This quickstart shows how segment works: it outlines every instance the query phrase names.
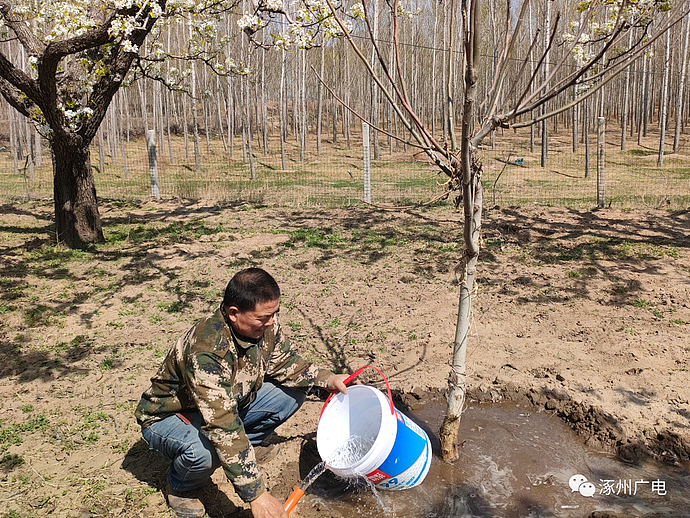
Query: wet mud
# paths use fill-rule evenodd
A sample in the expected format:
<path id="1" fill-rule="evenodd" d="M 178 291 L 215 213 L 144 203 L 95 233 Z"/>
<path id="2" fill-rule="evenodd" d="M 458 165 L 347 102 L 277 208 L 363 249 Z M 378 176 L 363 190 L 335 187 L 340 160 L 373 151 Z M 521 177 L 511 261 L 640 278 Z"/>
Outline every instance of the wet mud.
<path id="1" fill-rule="evenodd" d="M 468 402 L 485 404 L 490 403 L 511 402 L 534 411 L 543 411 L 559 418 L 575 432 L 585 444 L 618 455 L 624 462 L 635 463 L 650 460 L 660 461 L 673 465 L 687 462 L 690 458 L 690 441 L 669 428 L 657 429 L 645 429 L 636 437 L 628 437 L 615 417 L 599 408 L 574 401 L 568 394 L 544 389 L 539 390 L 534 388 L 525 389 L 509 384 L 496 383 L 490 389 L 473 387 L 468 388 Z M 446 392 L 441 390 L 416 393 L 398 392 L 394 394 L 396 405 L 405 410 L 413 412 L 444 399 Z"/>
<path id="2" fill-rule="evenodd" d="M 343 480 L 327 471 L 314 482 L 296 510 L 299 516 L 344 518 L 415 517 L 439 518 L 528 517 L 586 518 L 661 516 L 690 516 L 690 467 L 687 444 L 671 432 L 634 439 L 623 437 L 614 418 L 598 409 L 577 404 L 566 396 L 496 385 L 490 391 L 472 390 L 462 419 L 459 436 L 460 458 L 451 464 L 438 459 L 438 431 L 445 409 L 444 392 L 393 393 L 396 405 L 425 429 L 432 440 L 435 454 L 429 474 L 421 486 L 402 491 L 379 491 L 378 499 L 362 480 Z M 303 443 L 300 456 L 300 475 L 305 476 L 320 459 L 312 437 Z"/>

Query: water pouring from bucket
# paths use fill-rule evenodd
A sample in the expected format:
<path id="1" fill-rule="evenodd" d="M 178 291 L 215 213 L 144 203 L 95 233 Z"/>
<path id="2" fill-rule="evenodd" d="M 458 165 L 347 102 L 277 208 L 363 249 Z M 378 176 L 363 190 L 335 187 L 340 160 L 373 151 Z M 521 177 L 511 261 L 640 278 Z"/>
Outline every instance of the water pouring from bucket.
<path id="1" fill-rule="evenodd" d="M 367 367 L 377 370 L 384 379 L 388 397 L 376 388 L 366 385 L 355 385 L 348 388 L 348 394 L 334 393 L 327 399 L 322 410 L 317 430 L 317 449 L 327 468 L 342 478 L 352 478 L 365 477 L 379 489 L 406 489 L 420 484 L 428 473 L 432 458 L 431 442 L 426 434 L 418 425 L 394 408 L 388 380 L 377 367 L 366 366 L 359 369 L 345 380 L 346 384 L 352 381 Z M 289 514 L 288 505 L 292 500 L 290 511 L 307 488 L 297 488 L 283 506 Z"/>

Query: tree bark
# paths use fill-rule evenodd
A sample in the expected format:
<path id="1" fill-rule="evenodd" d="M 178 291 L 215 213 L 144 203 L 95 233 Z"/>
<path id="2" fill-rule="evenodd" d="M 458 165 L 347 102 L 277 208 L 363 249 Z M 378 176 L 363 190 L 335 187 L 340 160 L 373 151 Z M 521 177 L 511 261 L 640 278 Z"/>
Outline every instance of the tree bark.
<path id="1" fill-rule="evenodd" d="M 623 100 L 621 110 L 621 150 L 626 150 L 627 121 L 629 106 L 630 80 L 631 72 L 631 67 L 628 67 L 625 74 Z M 632 32 L 630 32 L 628 43 L 628 47 L 632 46 Z"/>
<path id="2" fill-rule="evenodd" d="M 437 98 L 437 94 L 436 79 L 437 75 L 436 71 L 437 49 L 436 50 L 439 21 L 439 16 L 440 6 L 438 2 L 433 2 L 434 22 L 434 28 L 432 32 L 432 44 L 431 83 L 431 134 L 436 135 L 436 124 Z"/>
<path id="3" fill-rule="evenodd" d="M 300 163 L 304 163 L 306 155 L 308 125 L 307 116 L 306 76 L 307 49 L 302 49 L 299 53 L 301 66 L 299 72 L 299 101 L 300 131 L 299 135 L 300 151 Z"/>
<path id="4" fill-rule="evenodd" d="M 688 48 L 690 32 L 690 15 L 685 17 L 685 26 L 681 60 L 680 64 L 681 66 L 676 104 L 676 112 L 675 127 L 673 149 L 674 153 L 678 153 L 680 144 L 680 138 L 682 126 L 684 102 L 683 102 L 685 87 L 685 77 L 687 69 L 688 52 Z"/>
<path id="5" fill-rule="evenodd" d="M 581 103 L 582 109 L 583 141 L 585 149 L 585 164 L 584 177 L 587 178 L 589 177 L 590 165 L 590 147 L 589 130 L 590 108 L 590 100 L 586 99 Z"/>
<path id="6" fill-rule="evenodd" d="M 287 109 L 284 104 L 285 94 L 285 85 L 286 69 L 287 55 L 286 50 L 282 49 L 281 52 L 281 74 L 280 79 L 279 102 L 278 110 L 279 109 L 280 132 L 279 137 L 280 137 L 281 167 L 284 172 L 287 168 L 287 160 L 286 155 L 285 142 L 287 135 L 287 125 L 286 121 L 287 115 Z"/>
<path id="7" fill-rule="evenodd" d="M 94 178 L 91 166 L 89 145 L 76 136 L 70 141 L 60 135 L 55 135 L 52 142 L 53 158 L 55 218 L 57 243 L 73 248 L 78 248 L 94 243 L 104 243 L 104 238 L 98 208 Z"/>
<path id="8" fill-rule="evenodd" d="M 528 5 L 529 13 L 529 22 L 528 26 L 529 32 L 529 42 L 533 41 L 534 36 L 533 34 L 532 11 L 532 5 L 531 1 Z M 534 153 L 535 145 L 535 125 L 531 123 L 530 128 L 530 153 Z M 530 46 L 528 57 L 530 69 L 530 76 L 531 78 L 534 72 L 534 67 L 533 48 Z M 532 110 L 529 115 L 530 119 L 534 118 Z M 533 82 L 530 82 L 530 90 L 531 91 Z"/>
<path id="9" fill-rule="evenodd" d="M 371 102 L 370 111 L 370 118 L 374 127 L 369 129 L 372 143 L 373 159 L 380 160 L 380 151 L 377 127 L 379 126 L 379 91 L 373 79 L 370 79 L 370 98 Z M 373 39 L 378 41 L 379 21 L 379 8 L 377 0 L 373 0 L 370 4 L 373 11 Z M 376 67 L 377 60 L 376 57 L 376 52 L 372 44 L 372 49 L 370 61 L 372 68 Z"/>
<path id="10" fill-rule="evenodd" d="M 572 152 L 576 154 L 578 150 L 579 138 L 578 132 L 579 124 L 579 113 L 580 105 L 576 104 L 572 109 Z M 577 88 L 573 87 L 573 98 L 575 97 Z"/>
<path id="11" fill-rule="evenodd" d="M 265 63 L 267 51 L 264 48 L 261 52 L 261 111 L 262 145 L 265 156 L 269 153 L 268 145 L 268 138 L 269 130 L 267 110 L 266 89 L 266 63 Z"/>
<path id="12" fill-rule="evenodd" d="M 334 96 L 332 99 L 332 144 L 336 145 L 337 143 L 338 111 L 340 107 L 339 103 Z M 342 73 L 336 63 L 336 55 L 335 48 L 333 48 L 332 53 L 332 67 L 331 71 L 333 84 L 337 84 L 339 75 L 342 78 Z"/>
<path id="13" fill-rule="evenodd" d="M 638 136 L 638 145 L 641 144 L 641 137 L 647 137 L 649 113 L 648 107 L 649 103 L 649 87 L 650 77 L 651 61 L 645 53 L 643 60 L 643 78 L 644 82 L 642 104 L 641 111 L 642 109 L 642 132 Z"/>
<path id="14" fill-rule="evenodd" d="M 544 42 L 546 50 L 546 55 L 544 61 L 544 79 L 546 80 L 549 75 L 549 70 L 550 50 L 548 47 L 549 38 L 551 30 L 551 4 L 552 0 L 546 0 L 545 28 L 544 33 Z M 546 167 L 548 156 L 548 119 L 544 119 L 541 124 L 541 166 L 542 168 Z M 547 112 L 546 102 L 542 106 L 542 114 Z"/>
<path id="15" fill-rule="evenodd" d="M 598 117 L 597 120 L 597 208 L 605 208 L 605 117 Z"/>
<path id="16" fill-rule="evenodd" d="M 317 89 L 317 120 L 316 137 L 317 153 L 321 153 L 321 138 L 322 128 L 323 106 L 323 86 L 321 82 L 318 82 Z M 320 49 L 320 65 L 319 72 L 321 78 L 324 78 L 325 60 L 325 44 L 322 42 Z"/>
<path id="17" fill-rule="evenodd" d="M 660 134 L 659 149 L 658 153 L 657 166 L 661 167 L 663 164 L 666 130 L 668 99 L 669 68 L 670 52 L 670 31 L 667 31 L 666 34 L 663 75 L 662 78 L 662 91 L 660 97 L 660 108 L 659 112 Z"/>
<path id="18" fill-rule="evenodd" d="M 449 390 L 446 414 L 440 430 L 441 456 L 444 461 L 451 461 L 458 458 L 457 437 L 466 394 L 465 363 L 471 311 L 471 297 L 478 259 L 483 197 L 481 178 L 481 168 L 474 158 L 474 147 L 472 143 L 472 127 L 477 94 L 477 75 L 476 71 L 479 48 L 477 30 L 477 19 L 479 15 L 479 4 L 470 0 L 463 0 L 463 26 L 468 27 L 464 39 L 465 70 L 464 85 L 465 96 L 463 108 L 460 159 L 453 157 L 451 162 L 454 172 L 462 177 L 462 197 L 464 217 L 463 237 L 465 246 L 461 275 L 458 315 L 457 319 L 451 372 L 449 376 Z"/>
<path id="19" fill-rule="evenodd" d="M 446 77 L 447 83 L 445 84 L 446 90 L 446 112 L 448 133 L 452 150 L 457 149 L 457 143 L 455 135 L 454 120 L 455 109 L 454 108 L 453 82 L 454 70 L 453 65 L 455 60 L 453 59 L 454 45 L 454 1 L 450 1 L 451 10 L 448 31 L 449 37 L 446 67 L 447 73 Z"/>

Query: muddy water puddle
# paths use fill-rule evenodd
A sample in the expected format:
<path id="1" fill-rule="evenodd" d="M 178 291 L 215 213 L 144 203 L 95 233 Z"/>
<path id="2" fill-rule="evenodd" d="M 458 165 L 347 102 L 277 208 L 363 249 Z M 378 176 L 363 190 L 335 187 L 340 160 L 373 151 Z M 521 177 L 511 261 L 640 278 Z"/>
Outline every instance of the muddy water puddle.
<path id="1" fill-rule="evenodd" d="M 434 457 L 429 473 L 421 486 L 401 491 L 378 491 L 385 510 L 365 486 L 346 488 L 329 473 L 317 480 L 310 491 L 312 505 L 323 514 L 346 517 L 422 517 L 427 518 L 494 517 L 514 518 L 561 517 L 589 517 L 593 511 L 605 511 L 627 517 L 659 516 L 690 517 L 690 472 L 687 465 L 679 468 L 653 463 L 638 465 L 626 464 L 609 454 L 588 448 L 561 420 L 546 413 L 529 411 L 514 405 L 471 405 L 463 415 L 459 437 L 461 443 L 459 460 L 449 465 Z M 425 428 L 438 452 L 437 433 L 445 407 L 440 403 L 430 403 L 410 416 Z"/>

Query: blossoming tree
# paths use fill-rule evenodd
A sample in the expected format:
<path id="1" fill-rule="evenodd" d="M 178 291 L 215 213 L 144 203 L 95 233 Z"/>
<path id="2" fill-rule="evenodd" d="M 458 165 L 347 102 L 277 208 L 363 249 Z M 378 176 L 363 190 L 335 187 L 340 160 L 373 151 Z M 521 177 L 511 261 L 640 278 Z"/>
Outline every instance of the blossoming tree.
<path id="1" fill-rule="evenodd" d="M 191 28 L 187 56 L 205 59 L 218 72 L 227 72 L 233 64 L 223 56 L 223 41 L 214 37 L 218 14 L 235 6 L 237 0 L 105 0 L 86 2 L 79 0 L 0 0 L 0 27 L 5 45 L 0 48 L 0 94 L 19 112 L 33 121 L 39 131 L 50 143 L 53 158 L 56 241 L 71 247 L 104 241 L 90 159 L 89 146 L 97 131 L 116 92 L 130 76 L 135 63 L 138 71 L 174 86 L 184 80 L 185 72 L 169 68 L 167 77 L 160 73 L 160 65 L 166 54 L 153 28 L 184 14 Z M 20 52 L 11 52 L 6 44 L 10 41 L 18 41 Z"/>

